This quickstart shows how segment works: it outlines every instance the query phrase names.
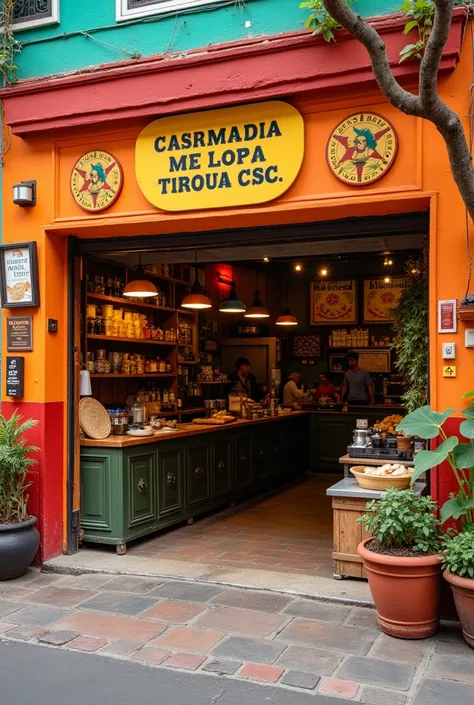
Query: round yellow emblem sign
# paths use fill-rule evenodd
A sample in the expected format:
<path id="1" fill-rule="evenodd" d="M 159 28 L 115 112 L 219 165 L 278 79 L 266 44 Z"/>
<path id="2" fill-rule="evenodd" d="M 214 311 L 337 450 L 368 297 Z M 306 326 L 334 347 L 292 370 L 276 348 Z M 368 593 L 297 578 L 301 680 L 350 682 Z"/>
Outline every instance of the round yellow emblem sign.
<path id="1" fill-rule="evenodd" d="M 108 152 L 101 150 L 93 150 L 83 155 L 76 163 L 72 170 L 70 184 L 73 198 L 80 207 L 89 212 L 99 212 L 108 208 L 118 199 L 123 183 L 123 173 L 119 162 Z"/>
<path id="2" fill-rule="evenodd" d="M 395 160 L 398 147 L 398 139 L 393 125 L 387 120 L 379 115 L 372 113 L 359 113 L 350 116 L 336 126 L 328 140 L 327 151 L 327 161 L 332 172 L 341 181 L 352 186 L 362 186 L 371 184 L 386 174 Z"/>

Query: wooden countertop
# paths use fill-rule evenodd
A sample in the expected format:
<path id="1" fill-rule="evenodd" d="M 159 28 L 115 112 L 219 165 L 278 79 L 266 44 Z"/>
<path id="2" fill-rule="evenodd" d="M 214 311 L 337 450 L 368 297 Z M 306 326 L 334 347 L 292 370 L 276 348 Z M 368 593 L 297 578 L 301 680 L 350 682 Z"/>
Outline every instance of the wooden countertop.
<path id="1" fill-rule="evenodd" d="M 274 417 L 266 417 L 254 420 L 246 419 L 239 419 L 233 423 L 218 425 L 212 425 L 180 424 L 178 430 L 154 436 L 146 437 L 137 437 L 125 435 L 117 436 L 112 435 L 105 439 L 101 440 L 96 440 L 88 438 L 81 438 L 80 443 L 81 447 L 122 448 L 160 442 L 166 440 L 175 440 L 190 436 L 194 436 L 219 431 L 226 429 L 235 429 L 252 425 L 269 423 L 299 416 L 305 416 L 309 413 L 305 411 L 294 411 Z"/>
<path id="2" fill-rule="evenodd" d="M 360 465 L 371 466 L 381 466 L 386 464 L 401 463 L 408 467 L 413 467 L 415 462 L 396 458 L 382 458 L 378 459 L 374 458 L 356 457 L 352 457 L 347 454 L 339 458 L 339 463 L 354 466 Z"/>

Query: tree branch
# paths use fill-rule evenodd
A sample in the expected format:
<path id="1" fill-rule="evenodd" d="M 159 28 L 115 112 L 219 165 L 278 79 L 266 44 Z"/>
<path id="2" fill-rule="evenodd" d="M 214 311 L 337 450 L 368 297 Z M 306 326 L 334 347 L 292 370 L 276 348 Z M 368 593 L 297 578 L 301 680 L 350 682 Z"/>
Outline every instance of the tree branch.
<path id="1" fill-rule="evenodd" d="M 323 0 L 324 5 L 329 14 L 353 36 L 361 42 L 368 51 L 375 77 L 381 91 L 388 101 L 396 107 L 407 114 L 420 116 L 422 111 L 419 97 L 402 88 L 393 75 L 388 59 L 385 45 L 379 34 L 359 15 L 349 8 L 345 0 Z"/>
<path id="2" fill-rule="evenodd" d="M 419 89 L 419 95 L 424 112 L 428 112 L 435 107 L 439 99 L 438 95 L 437 82 L 440 63 L 443 51 L 449 35 L 452 19 L 454 0 L 434 0 L 435 12 L 433 28 L 428 39 L 420 66 Z"/>
<path id="3" fill-rule="evenodd" d="M 322 0 L 327 12 L 355 38 L 365 46 L 369 54 L 375 77 L 381 91 L 386 99 L 404 113 L 424 118 L 432 122 L 443 137 L 447 148 L 452 174 L 472 221 L 474 222 L 474 175 L 470 150 L 461 119 L 454 111 L 439 98 L 437 84 L 440 63 L 443 51 L 450 32 L 453 10 L 453 0 L 434 0 L 435 12 L 433 29 L 427 43 L 421 63 L 419 82 L 419 97 L 402 88 L 393 75 L 387 56 L 385 45 L 380 36 L 365 20 L 348 7 L 346 0 Z"/>

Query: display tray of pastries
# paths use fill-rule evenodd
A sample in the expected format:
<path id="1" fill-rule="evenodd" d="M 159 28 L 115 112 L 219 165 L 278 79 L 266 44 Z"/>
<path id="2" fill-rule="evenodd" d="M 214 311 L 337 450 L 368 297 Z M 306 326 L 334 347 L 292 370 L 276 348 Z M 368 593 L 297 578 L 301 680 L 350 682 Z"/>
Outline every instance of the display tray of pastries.
<path id="1" fill-rule="evenodd" d="M 366 489 L 382 490 L 390 487 L 394 487 L 398 489 L 409 489 L 413 472 L 413 468 L 409 468 L 402 464 L 397 463 L 391 464 L 387 464 L 380 466 L 355 466 L 349 469 L 355 477 L 359 485 Z"/>
<path id="2" fill-rule="evenodd" d="M 235 417 L 230 415 L 225 411 L 219 411 L 214 415 L 208 418 L 197 418 L 193 419 L 192 423 L 196 425 L 222 425 L 230 423 L 236 421 Z"/>

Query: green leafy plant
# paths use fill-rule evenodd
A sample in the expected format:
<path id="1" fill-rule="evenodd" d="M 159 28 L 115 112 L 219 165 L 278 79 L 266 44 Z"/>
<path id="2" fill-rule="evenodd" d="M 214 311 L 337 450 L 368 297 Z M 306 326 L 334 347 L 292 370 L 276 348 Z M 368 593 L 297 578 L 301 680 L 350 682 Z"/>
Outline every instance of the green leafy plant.
<path id="1" fill-rule="evenodd" d="M 405 16 L 405 26 L 403 32 L 406 35 L 413 31 L 417 32 L 418 36 L 417 40 L 406 45 L 400 52 L 400 63 L 410 58 L 421 59 L 427 42 L 432 30 L 435 8 L 433 0 L 405 0 L 399 9 Z M 342 27 L 327 11 L 322 0 L 307 0 L 300 4 L 300 8 L 307 9 L 310 13 L 304 25 L 312 30 L 314 34 L 321 34 L 326 41 L 335 41 L 334 31 Z M 455 0 L 455 5 L 472 5 L 471 0 Z M 347 5 L 351 5 L 356 0 L 346 0 Z"/>
<path id="2" fill-rule="evenodd" d="M 25 432 L 37 426 L 37 421 L 33 419 L 23 421 L 21 416 L 16 411 L 9 420 L 0 414 L 0 524 L 8 524 L 22 522 L 28 518 L 27 505 L 28 496 L 27 491 L 30 483 L 26 483 L 28 470 L 37 462 L 30 455 L 38 450 L 35 446 L 28 446 L 22 437 Z"/>
<path id="3" fill-rule="evenodd" d="M 457 436 L 447 436 L 443 426 L 447 420 L 456 410 L 449 409 L 442 413 L 432 410 L 429 405 L 423 406 L 408 414 L 396 428 L 400 431 L 404 431 L 407 435 L 416 436 L 426 440 L 438 439 L 442 442 L 433 450 L 421 450 L 415 456 L 415 468 L 411 480 L 413 484 L 422 474 L 446 461 L 451 468 L 458 485 L 458 492 L 451 493 L 450 497 L 441 508 L 441 518 L 442 524 L 451 518 L 456 520 L 460 519 L 464 529 L 474 525 L 474 392 L 468 392 L 464 397 L 470 400 L 469 406 L 462 412 L 465 419 L 460 425 L 460 433 L 467 441 L 462 443 Z"/>
<path id="4" fill-rule="evenodd" d="M 3 0 L 1 12 L 2 30 L 0 44 L 0 72 L 4 86 L 8 86 L 17 80 L 17 73 L 18 67 L 15 62 L 15 56 L 21 51 L 21 46 L 14 36 L 13 27 L 14 0 Z"/>
<path id="5" fill-rule="evenodd" d="M 367 531 L 381 544 L 387 548 L 402 547 L 415 552 L 426 553 L 436 553 L 440 546 L 440 521 L 435 517 L 436 504 L 431 498 L 418 495 L 414 489 L 398 490 L 394 488 L 388 488 L 380 500 L 373 500 L 367 504 L 367 513 L 358 519 L 358 523 L 363 523 Z"/>
<path id="6" fill-rule="evenodd" d="M 333 19 L 324 6 L 322 0 L 306 0 L 300 3 L 300 8 L 307 9 L 310 13 L 305 22 L 305 26 L 312 31 L 313 35 L 317 35 L 321 34 L 325 41 L 335 41 L 334 31 L 341 28 L 337 21 Z M 349 5 L 356 0 L 346 0 Z"/>
<path id="7" fill-rule="evenodd" d="M 407 259 L 405 267 L 409 285 L 402 294 L 397 307 L 391 311 L 395 336 L 394 348 L 397 352 L 396 367 L 405 380 L 405 391 L 402 397 L 402 402 L 409 413 L 426 403 L 428 382 L 428 346 L 429 334 L 428 311 L 429 305 L 428 280 L 424 257 Z"/>
<path id="8" fill-rule="evenodd" d="M 461 533 L 446 537 L 443 543 L 443 555 L 442 559 L 443 569 L 448 570 L 452 574 L 467 578 L 474 579 L 474 532 L 471 530 L 467 530 Z"/>

